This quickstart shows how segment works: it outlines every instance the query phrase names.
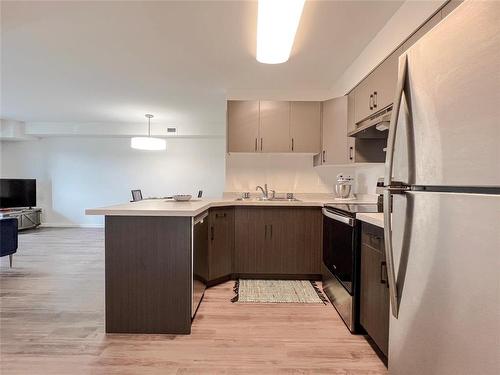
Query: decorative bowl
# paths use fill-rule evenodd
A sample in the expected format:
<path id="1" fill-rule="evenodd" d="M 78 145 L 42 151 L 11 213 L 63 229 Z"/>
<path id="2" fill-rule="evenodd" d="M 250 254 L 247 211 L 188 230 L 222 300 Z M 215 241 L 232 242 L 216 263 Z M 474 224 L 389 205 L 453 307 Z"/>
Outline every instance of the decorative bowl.
<path id="1" fill-rule="evenodd" d="M 173 198 L 176 201 L 189 201 L 192 197 L 192 195 L 184 194 L 177 194 L 179 195 L 174 195 Z"/>

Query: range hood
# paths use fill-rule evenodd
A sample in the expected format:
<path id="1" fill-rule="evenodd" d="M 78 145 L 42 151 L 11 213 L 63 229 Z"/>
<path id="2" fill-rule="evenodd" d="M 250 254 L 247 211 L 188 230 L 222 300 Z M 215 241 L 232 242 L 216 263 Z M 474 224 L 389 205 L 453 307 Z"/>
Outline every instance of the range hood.
<path id="1" fill-rule="evenodd" d="M 375 138 L 376 139 L 387 138 L 391 115 L 392 113 L 392 105 L 356 124 L 356 129 L 348 133 L 349 138 L 350 137 L 371 139 Z"/>

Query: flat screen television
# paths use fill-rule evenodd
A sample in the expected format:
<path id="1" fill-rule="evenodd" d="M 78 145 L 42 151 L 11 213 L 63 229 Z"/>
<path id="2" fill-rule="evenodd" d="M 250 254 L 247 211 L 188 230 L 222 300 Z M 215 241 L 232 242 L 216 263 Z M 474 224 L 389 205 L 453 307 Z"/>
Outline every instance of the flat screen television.
<path id="1" fill-rule="evenodd" d="M 36 179 L 2 179 L 0 181 L 0 208 L 8 208 L 31 207 L 36 206 Z"/>

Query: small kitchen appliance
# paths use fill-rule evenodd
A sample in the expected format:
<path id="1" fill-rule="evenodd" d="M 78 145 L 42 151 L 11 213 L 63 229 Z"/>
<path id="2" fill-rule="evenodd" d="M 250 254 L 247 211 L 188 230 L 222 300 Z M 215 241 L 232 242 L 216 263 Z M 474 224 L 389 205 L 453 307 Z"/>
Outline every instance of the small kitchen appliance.
<path id="1" fill-rule="evenodd" d="M 338 175 L 337 176 L 337 182 L 335 186 L 335 193 L 337 198 L 340 199 L 351 200 L 355 198 L 353 193 L 352 192 L 352 186 L 354 181 L 353 177 L 349 175 L 340 174 Z"/>

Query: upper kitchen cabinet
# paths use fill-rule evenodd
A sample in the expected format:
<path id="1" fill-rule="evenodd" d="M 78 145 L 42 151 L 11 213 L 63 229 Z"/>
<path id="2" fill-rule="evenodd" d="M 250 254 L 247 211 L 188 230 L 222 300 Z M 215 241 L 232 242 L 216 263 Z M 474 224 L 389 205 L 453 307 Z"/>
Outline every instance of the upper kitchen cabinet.
<path id="1" fill-rule="evenodd" d="M 366 119 L 375 113 L 389 106 L 393 103 L 397 81 L 397 76 L 399 61 L 399 56 L 416 42 L 462 2 L 461 0 L 453 0 L 448 3 L 410 36 L 405 42 L 390 55 L 362 81 L 348 94 L 353 97 L 354 107 L 354 121 L 349 122 L 356 124 Z"/>
<path id="2" fill-rule="evenodd" d="M 259 144 L 259 101 L 227 101 L 227 118 L 228 126 L 227 130 L 228 138 L 228 152 L 257 152 Z"/>
<path id="3" fill-rule="evenodd" d="M 282 153 L 294 152 L 299 153 L 319 153 L 321 148 L 321 102 L 261 101 L 228 101 L 227 112 L 228 146 L 228 152 L 249 152 Z"/>
<path id="4" fill-rule="evenodd" d="M 291 152 L 307 153 L 319 153 L 321 148 L 321 141 L 320 137 L 321 127 L 321 103 L 319 102 L 294 101 L 290 103 L 290 130 Z"/>
<path id="5" fill-rule="evenodd" d="M 291 151 L 290 132 L 290 102 L 282 101 L 260 101 L 260 131 L 259 150 L 262 152 L 274 152 L 278 153 Z"/>
<path id="6" fill-rule="evenodd" d="M 373 111 L 377 112 L 381 109 L 385 108 L 393 103 L 396 90 L 398 71 L 398 67 L 399 57 L 402 52 L 401 48 L 397 48 L 374 72 L 373 83 Z"/>
<path id="7" fill-rule="evenodd" d="M 398 60 L 402 50 L 399 48 L 388 57 L 368 76 L 351 92 L 354 94 L 354 123 L 357 123 L 384 108 L 392 104 L 396 88 L 398 67 Z"/>
<path id="8" fill-rule="evenodd" d="M 325 165 L 330 164 L 345 164 L 349 162 L 349 154 L 347 132 L 347 128 L 348 96 L 343 96 L 325 101 L 323 104 L 322 129 L 322 143 L 321 164 Z"/>
<path id="9" fill-rule="evenodd" d="M 373 72 L 365 78 L 352 92 L 354 96 L 354 122 L 356 123 L 367 117 L 374 112 L 373 101 Z"/>
<path id="10" fill-rule="evenodd" d="M 349 132 L 355 130 L 356 126 L 355 119 L 355 94 L 356 93 L 352 92 L 347 95 L 348 101 L 348 117 L 347 122 L 348 120 L 347 127 L 347 131 Z"/>

